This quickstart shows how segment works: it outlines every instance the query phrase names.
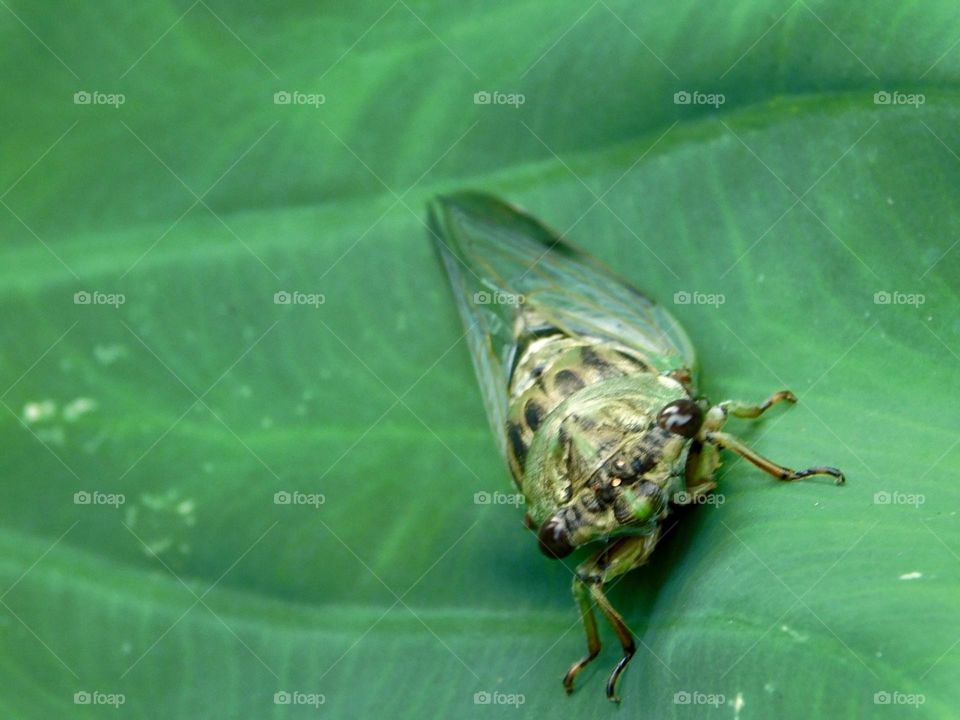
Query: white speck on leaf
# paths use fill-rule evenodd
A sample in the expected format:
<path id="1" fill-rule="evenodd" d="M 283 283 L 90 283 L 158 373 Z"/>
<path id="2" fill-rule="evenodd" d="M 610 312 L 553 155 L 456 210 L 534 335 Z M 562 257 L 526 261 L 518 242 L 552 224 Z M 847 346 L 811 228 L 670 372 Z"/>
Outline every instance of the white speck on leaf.
<path id="1" fill-rule="evenodd" d="M 82 416 L 96 409 L 97 403 L 93 399 L 81 397 L 74 400 L 64 407 L 62 414 L 64 419 L 68 422 L 74 422 Z"/>
<path id="2" fill-rule="evenodd" d="M 918 571 L 914 571 L 912 572 L 906 573 L 899 576 L 899 580 L 912 580 L 922 578 L 922 573 Z"/>
<path id="3" fill-rule="evenodd" d="M 806 642 L 809 637 L 808 635 L 797 631 L 784 624 L 780 626 L 781 631 L 790 635 L 795 641 L 800 642 Z"/>
<path id="4" fill-rule="evenodd" d="M 740 710 L 744 707 L 745 703 L 742 692 L 738 692 L 733 703 L 735 712 L 734 716 L 735 720 L 740 717 Z"/>
<path id="5" fill-rule="evenodd" d="M 104 365 L 110 365 L 127 355 L 126 346 L 119 344 L 102 345 L 98 344 L 94 346 L 93 353 L 96 360 Z"/>
<path id="6" fill-rule="evenodd" d="M 104 430 L 103 429 L 88 441 L 83 444 L 84 451 L 88 454 L 94 454 L 108 437 L 109 433 Z"/>
<path id="7" fill-rule="evenodd" d="M 50 399 L 38 402 L 29 402 L 25 404 L 23 411 L 23 419 L 27 424 L 31 424 L 45 420 L 55 415 L 56 411 L 56 403 Z"/>

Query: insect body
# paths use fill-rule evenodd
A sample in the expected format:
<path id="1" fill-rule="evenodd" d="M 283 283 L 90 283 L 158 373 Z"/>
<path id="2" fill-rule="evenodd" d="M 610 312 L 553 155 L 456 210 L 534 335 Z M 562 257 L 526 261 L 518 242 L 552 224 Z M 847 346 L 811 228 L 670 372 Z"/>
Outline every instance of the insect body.
<path id="1" fill-rule="evenodd" d="M 666 311 L 590 257 L 566 244 L 556 233 L 522 211 L 486 194 L 464 193 L 437 199 L 430 209 L 430 228 L 453 287 L 490 422 L 516 484 L 527 500 L 526 524 L 536 531 L 540 550 L 550 558 L 563 558 L 582 545 L 599 543 L 597 553 L 577 567 L 572 588 L 587 636 L 587 656 L 572 665 L 562 682 L 569 693 L 580 670 L 600 653 L 594 607 L 612 624 L 624 651 L 607 682 L 607 697 L 617 701 L 616 682 L 636 650 L 633 635 L 602 589 L 607 582 L 647 562 L 673 506 L 693 502 L 714 489 L 720 449 L 730 450 L 783 481 L 828 474 L 842 484 L 843 474 L 831 466 L 794 471 L 762 457 L 722 429 L 728 417 L 756 418 L 778 401 L 797 401 L 789 390 L 776 393 L 758 405 L 729 401 L 711 405 L 697 393 L 695 356 L 685 332 Z"/>

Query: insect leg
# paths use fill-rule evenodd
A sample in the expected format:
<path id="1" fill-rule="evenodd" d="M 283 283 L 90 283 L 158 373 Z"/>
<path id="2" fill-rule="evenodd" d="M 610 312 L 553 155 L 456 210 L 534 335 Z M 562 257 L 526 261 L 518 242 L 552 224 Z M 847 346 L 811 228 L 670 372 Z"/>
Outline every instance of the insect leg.
<path id="1" fill-rule="evenodd" d="M 791 481 L 818 475 L 828 475 L 834 477 L 837 485 L 842 484 L 845 480 L 843 473 L 836 468 L 825 466 L 796 471 L 778 464 L 760 455 L 750 448 L 737 438 L 725 432 L 711 431 L 704 434 L 706 441 L 722 449 L 727 449 L 745 459 L 764 471 L 782 481 Z"/>
<path id="2" fill-rule="evenodd" d="M 588 654 L 583 658 L 572 665 L 564 677 L 563 684 L 567 694 L 572 693 L 574 681 L 579 672 L 596 657 L 601 648 L 595 617 L 587 583 L 578 576 L 574 576 L 573 593 L 579 607 L 582 621 L 587 637 Z"/>
<path id="3" fill-rule="evenodd" d="M 728 413 L 740 418 L 756 418 L 773 405 L 781 401 L 786 401 L 792 403 L 798 402 L 796 397 L 790 390 L 784 390 L 773 394 L 759 405 L 729 400 L 720 403 L 720 407 L 724 410 L 725 414 Z"/>
<path id="4" fill-rule="evenodd" d="M 621 643 L 624 655 L 618 662 L 608 679 L 606 687 L 606 695 L 609 700 L 619 703 L 620 699 L 616 694 L 616 684 L 620 676 L 635 653 L 636 647 L 632 633 L 620 614 L 612 607 L 605 595 L 600 584 L 591 584 L 590 589 L 590 594 L 596 604 L 615 630 Z"/>
<path id="5" fill-rule="evenodd" d="M 694 439 L 688 452 L 684 475 L 686 492 L 687 497 L 692 501 L 716 488 L 717 484 L 713 478 L 713 473 L 719 465 L 719 453 L 716 447 L 705 445 L 702 441 Z"/>
<path id="6" fill-rule="evenodd" d="M 593 612 L 594 605 L 598 608 L 614 629 L 621 643 L 624 655 L 616 665 L 607 682 L 606 691 L 608 699 L 619 702 L 616 692 L 616 684 L 623 671 L 635 653 L 636 647 L 632 634 L 622 617 L 612 606 L 603 591 L 603 584 L 645 563 L 656 545 L 659 535 L 657 531 L 650 535 L 627 537 L 621 539 L 602 549 L 577 568 L 574 584 L 574 594 L 579 604 L 588 642 L 588 656 L 572 665 L 564 678 L 564 686 L 568 693 L 572 692 L 574 679 L 581 669 L 595 657 L 601 648 Z"/>

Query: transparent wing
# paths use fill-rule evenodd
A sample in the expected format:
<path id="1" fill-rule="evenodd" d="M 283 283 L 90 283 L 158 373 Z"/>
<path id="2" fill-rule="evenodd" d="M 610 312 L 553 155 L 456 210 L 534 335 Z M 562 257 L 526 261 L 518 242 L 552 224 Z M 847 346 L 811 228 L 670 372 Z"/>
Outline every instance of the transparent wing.
<path id="1" fill-rule="evenodd" d="M 569 246 L 557 233 L 523 211 L 492 196 L 479 193 L 463 193 L 437 198 L 430 207 L 430 228 L 452 284 L 491 425 L 504 453 L 510 374 L 517 349 L 522 337 L 553 326 L 570 336 L 614 344 L 643 357 L 652 366 L 662 371 L 683 367 L 695 372 L 695 354 L 684 331 L 669 313 L 590 256 Z"/>

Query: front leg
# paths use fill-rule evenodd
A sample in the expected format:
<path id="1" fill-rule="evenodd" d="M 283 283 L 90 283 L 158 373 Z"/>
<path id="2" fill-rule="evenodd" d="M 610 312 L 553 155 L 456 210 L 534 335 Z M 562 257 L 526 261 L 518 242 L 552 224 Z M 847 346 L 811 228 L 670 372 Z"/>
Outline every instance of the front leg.
<path id="1" fill-rule="evenodd" d="M 762 456 L 747 446 L 737 438 L 727 433 L 714 431 L 706 433 L 705 441 L 715 446 L 735 453 L 769 474 L 782 481 L 792 481 L 814 476 L 832 476 L 835 480 L 835 484 L 839 485 L 845 483 L 845 476 L 839 469 L 828 466 L 815 467 L 797 471 L 778 464 Z"/>
<path id="2" fill-rule="evenodd" d="M 719 407 L 723 410 L 725 415 L 730 414 L 739 418 L 758 418 L 768 409 L 779 402 L 786 401 L 792 404 L 798 402 L 796 397 L 790 390 L 783 390 L 773 394 L 764 401 L 758 405 L 747 403 L 740 401 L 728 400 L 720 403 Z"/>
<path id="3" fill-rule="evenodd" d="M 845 481 L 843 473 L 836 468 L 827 466 L 815 467 L 797 471 L 774 462 L 754 451 L 733 435 L 721 431 L 729 415 L 742 418 L 756 418 L 761 416 L 767 409 L 781 401 L 796 403 L 797 397 L 787 389 L 772 395 L 759 405 L 727 400 L 712 407 L 707 411 L 702 428 L 697 440 L 709 446 L 733 452 L 769 474 L 783 481 L 791 481 L 819 475 L 825 475 L 833 477 L 838 485 Z"/>
<path id="4" fill-rule="evenodd" d="M 568 694 L 572 692 L 575 679 L 582 669 L 596 657 L 601 647 L 593 610 L 596 606 L 615 630 L 623 650 L 623 655 L 608 678 L 606 689 L 607 696 L 611 701 L 620 702 L 615 690 L 618 679 L 635 653 L 636 647 L 632 633 L 620 614 L 611 605 L 603 590 L 603 584 L 645 563 L 656 545 L 659 535 L 659 527 L 652 535 L 625 537 L 612 542 L 578 567 L 573 581 L 573 592 L 578 604 L 587 638 L 588 655 L 573 664 L 564 676 L 563 683 Z"/>

